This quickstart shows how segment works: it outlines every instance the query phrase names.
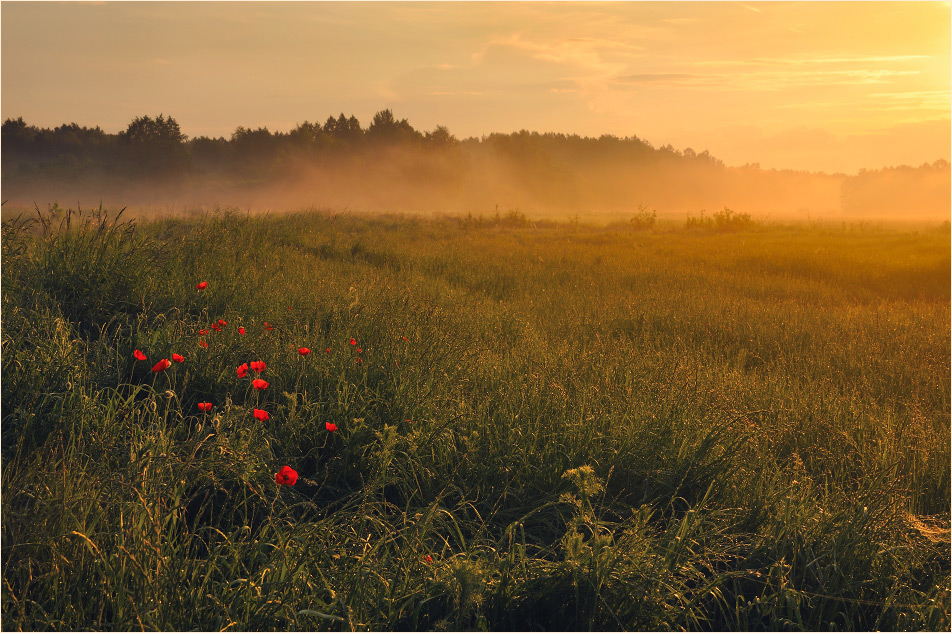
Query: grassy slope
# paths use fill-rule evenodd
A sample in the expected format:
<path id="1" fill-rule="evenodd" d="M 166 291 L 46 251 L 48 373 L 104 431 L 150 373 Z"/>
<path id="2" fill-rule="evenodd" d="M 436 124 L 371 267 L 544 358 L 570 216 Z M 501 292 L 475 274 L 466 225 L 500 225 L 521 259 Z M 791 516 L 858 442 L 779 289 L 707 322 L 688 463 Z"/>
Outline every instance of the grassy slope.
<path id="1" fill-rule="evenodd" d="M 5 225 L 3 249 L 3 628 L 96 629 L 425 628 L 552 629 L 947 629 L 950 623 L 948 534 L 949 508 L 950 243 L 948 233 L 760 227 L 738 232 L 610 229 L 392 217 L 365 218 L 318 213 L 256 220 L 228 214 L 150 224 L 134 232 L 95 221 L 67 232 L 53 220 L 43 237 Z M 255 358 L 267 361 L 268 390 L 255 392 L 234 368 Z M 302 476 L 295 487 L 277 488 L 272 475 L 287 463 Z M 187 360 L 156 376 L 148 368 L 176 351 Z M 221 317 L 229 324 L 198 347 L 198 331 Z M 268 409 L 269 422 L 254 421 L 252 408 Z M 200 400 L 216 405 L 208 416 L 196 410 Z"/>

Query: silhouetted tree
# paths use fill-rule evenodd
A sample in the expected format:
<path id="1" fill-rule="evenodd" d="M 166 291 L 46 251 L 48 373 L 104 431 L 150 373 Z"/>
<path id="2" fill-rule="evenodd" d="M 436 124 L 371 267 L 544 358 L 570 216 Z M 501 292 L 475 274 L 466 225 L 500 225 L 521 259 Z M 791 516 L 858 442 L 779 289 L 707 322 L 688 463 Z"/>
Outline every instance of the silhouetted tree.
<path id="1" fill-rule="evenodd" d="M 376 112 L 367 131 L 367 137 L 377 142 L 402 143 L 423 139 L 422 135 L 413 128 L 406 119 L 397 120 L 390 109 L 386 109 Z"/>
<path id="2" fill-rule="evenodd" d="M 119 138 L 127 149 L 133 170 L 143 175 L 160 177 L 184 173 L 188 166 L 189 158 L 184 144 L 187 138 L 181 131 L 178 123 L 171 116 L 167 117 L 160 115 L 154 118 L 147 116 L 138 117 L 129 124 L 126 130 L 119 134 Z"/>

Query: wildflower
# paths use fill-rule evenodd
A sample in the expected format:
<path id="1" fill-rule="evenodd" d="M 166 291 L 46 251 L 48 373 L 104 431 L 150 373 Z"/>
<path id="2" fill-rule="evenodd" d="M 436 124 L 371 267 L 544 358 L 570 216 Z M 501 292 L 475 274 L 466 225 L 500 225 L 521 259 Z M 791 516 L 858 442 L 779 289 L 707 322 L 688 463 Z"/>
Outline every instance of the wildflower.
<path id="1" fill-rule="evenodd" d="M 151 371 L 157 373 L 164 371 L 170 367 L 171 363 L 168 359 L 162 359 L 153 367 Z"/>
<path id="2" fill-rule="evenodd" d="M 199 344 L 202 348 L 207 348 L 208 346 L 207 342 L 203 340 L 201 340 L 200 339 Z"/>
<path id="3" fill-rule="evenodd" d="M 298 349 L 298 353 L 302 356 L 307 356 L 311 352 L 310 348 L 302 347 Z"/>
<path id="4" fill-rule="evenodd" d="M 253 414 L 256 420 L 263 422 L 269 420 L 270 416 L 268 412 L 264 410 L 258 409 L 254 409 Z"/>
<path id="5" fill-rule="evenodd" d="M 206 412 L 210 411 L 212 407 L 212 403 L 208 402 L 199 402 L 197 405 L 198 409 L 204 412 Z"/>
<path id="6" fill-rule="evenodd" d="M 269 385 L 269 383 L 261 379 L 256 379 L 251 382 L 253 387 L 258 390 L 262 390 L 266 389 Z"/>
<path id="7" fill-rule="evenodd" d="M 245 329 L 244 327 L 240 327 L 238 328 L 238 332 L 240 335 L 244 335 L 245 333 Z"/>
<path id="8" fill-rule="evenodd" d="M 220 326 L 216 324 L 212 324 L 211 327 L 211 329 L 217 332 L 219 332 L 221 331 L 221 327 Z"/>
<path id="9" fill-rule="evenodd" d="M 267 322 L 264 322 L 265 329 L 270 332 L 273 328 L 274 327 Z"/>
<path id="10" fill-rule="evenodd" d="M 243 378 L 247 375 L 248 369 L 248 364 L 244 363 L 237 368 L 237 375 L 239 378 Z"/>
<path id="11" fill-rule="evenodd" d="M 201 282 L 196 285 L 196 289 L 202 290 L 206 288 L 208 284 L 204 281 Z"/>
<path id="12" fill-rule="evenodd" d="M 136 349 L 133 354 L 136 359 L 140 361 L 142 361 L 147 360 L 147 356 L 142 352 L 138 349 Z"/>
<path id="13" fill-rule="evenodd" d="M 332 352 L 332 348 L 330 347 L 329 347 L 325 349 L 325 351 L 328 355 L 329 354 Z"/>
<path id="14" fill-rule="evenodd" d="M 408 342 L 408 338 L 405 336 L 403 336 L 401 337 L 403 341 Z"/>
<path id="15" fill-rule="evenodd" d="M 217 322 L 218 325 L 223 327 L 227 325 L 227 322 L 223 319 L 219 319 Z"/>
<path id="16" fill-rule="evenodd" d="M 358 354 L 363 352 L 362 348 L 357 348 L 356 351 Z"/>
<path id="17" fill-rule="evenodd" d="M 204 336 L 208 334 L 208 330 L 206 329 L 200 329 L 198 333 L 199 333 L 200 336 Z"/>
<path id="18" fill-rule="evenodd" d="M 172 356 L 172 360 L 177 363 L 181 363 L 184 362 L 185 358 L 183 356 L 173 352 Z"/>
<path id="19" fill-rule="evenodd" d="M 351 338 L 349 342 L 351 346 L 356 346 L 356 340 L 353 338 Z"/>
<path id="20" fill-rule="evenodd" d="M 433 562 L 433 558 L 431 555 L 427 554 L 428 555 L 423 556 L 423 562 L 428 565 L 431 565 Z"/>
<path id="21" fill-rule="evenodd" d="M 257 373 L 263 372 L 266 368 L 266 363 L 263 361 L 252 361 L 250 364 L 250 368 Z"/>
<path id="22" fill-rule="evenodd" d="M 325 424 L 326 430 L 330 432 L 334 432 L 338 430 L 338 426 L 335 424 L 330 422 L 326 422 Z"/>
<path id="23" fill-rule="evenodd" d="M 358 364 L 362 364 L 362 360 L 359 356 L 357 359 L 356 357 L 356 363 Z"/>
<path id="24" fill-rule="evenodd" d="M 283 466 L 275 475 L 275 482 L 279 485 L 283 485 L 294 486 L 298 478 L 298 473 L 288 466 Z"/>

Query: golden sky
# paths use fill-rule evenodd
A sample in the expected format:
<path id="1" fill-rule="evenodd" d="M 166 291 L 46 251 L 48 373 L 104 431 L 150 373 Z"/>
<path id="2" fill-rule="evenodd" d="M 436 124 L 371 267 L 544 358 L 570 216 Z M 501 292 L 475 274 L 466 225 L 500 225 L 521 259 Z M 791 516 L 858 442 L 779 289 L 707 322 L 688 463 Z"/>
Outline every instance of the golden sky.
<path id="1" fill-rule="evenodd" d="M 166 114 L 175 117 L 187 135 L 229 136 L 238 125 L 285 131 L 306 120 L 323 122 L 329 115 L 354 114 L 366 128 L 375 112 L 386 107 L 421 131 L 445 124 L 458 138 L 519 130 L 641 137 L 653 144 L 707 150 L 731 165 L 758 162 L 765 167 L 854 172 L 861 168 L 950 160 L 950 14 L 950 2 L 422 2 L 3 2 L 2 7 L 2 118 L 22 116 L 28 123 L 49 128 L 69 121 L 119 132 L 136 116 Z"/>

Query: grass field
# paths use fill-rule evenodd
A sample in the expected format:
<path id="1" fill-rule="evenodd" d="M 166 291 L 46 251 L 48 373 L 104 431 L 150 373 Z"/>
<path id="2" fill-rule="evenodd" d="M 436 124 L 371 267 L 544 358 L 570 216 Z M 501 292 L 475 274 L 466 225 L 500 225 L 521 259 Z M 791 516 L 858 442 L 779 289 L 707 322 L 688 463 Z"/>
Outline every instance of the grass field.
<path id="1" fill-rule="evenodd" d="M 4 222 L 2 273 L 2 625 L 4 630 L 302 630 L 661 630 L 948 630 L 950 626 L 950 238 L 948 228 L 752 225 L 729 231 L 680 225 L 595 227 L 577 223 L 533 223 L 518 214 L 494 218 L 363 217 L 319 211 L 267 218 L 220 212 L 140 223 L 54 209 L 31 222 Z M 294 486 L 275 483 L 282 465 L 299 474 Z M 151 368 L 174 353 L 185 358 L 161 372 Z M 267 363 L 262 373 L 237 371 L 252 360 Z"/>

